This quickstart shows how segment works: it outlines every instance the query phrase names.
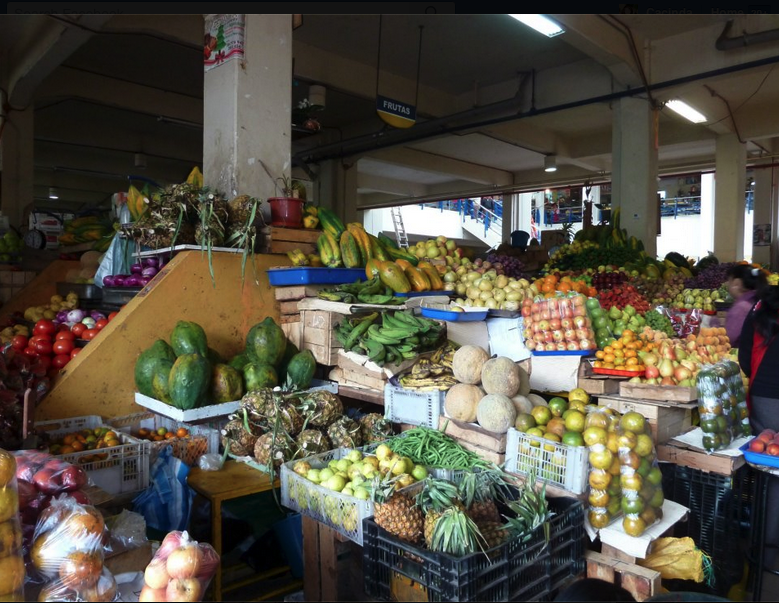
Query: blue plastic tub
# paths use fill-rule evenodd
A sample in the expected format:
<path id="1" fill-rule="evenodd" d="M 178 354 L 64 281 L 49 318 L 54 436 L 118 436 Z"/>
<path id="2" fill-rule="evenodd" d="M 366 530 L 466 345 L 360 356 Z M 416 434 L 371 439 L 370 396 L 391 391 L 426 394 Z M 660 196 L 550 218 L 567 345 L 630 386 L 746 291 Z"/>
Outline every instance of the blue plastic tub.
<path id="1" fill-rule="evenodd" d="M 289 566 L 292 576 L 299 579 L 303 578 L 304 563 L 303 562 L 303 550 L 302 521 L 300 513 L 287 516 L 285 519 L 280 520 L 273 525 L 274 531 L 281 545 L 283 553 Z"/>
<path id="2" fill-rule="evenodd" d="M 767 466 L 775 468 L 779 468 L 779 457 L 761 453 L 754 452 L 749 449 L 749 446 L 753 440 L 751 440 L 739 448 L 742 452 L 747 462 L 754 464 Z"/>
<path id="3" fill-rule="evenodd" d="M 425 291 L 423 292 L 394 293 L 394 297 L 405 298 L 421 297 L 430 296 L 450 296 L 452 292 L 446 291 Z"/>
<path id="4" fill-rule="evenodd" d="M 468 311 L 460 312 L 432 309 L 433 308 L 421 307 L 421 316 L 433 319 L 455 322 L 484 321 L 487 316 L 487 312 L 486 308 L 483 312 Z"/>
<path id="5" fill-rule="evenodd" d="M 336 268 L 314 267 L 283 267 L 279 268 L 271 268 L 267 270 L 270 286 L 287 286 L 311 284 L 346 284 L 366 280 L 365 270 L 361 268 Z"/>
<path id="6" fill-rule="evenodd" d="M 531 353 L 536 356 L 588 356 L 594 354 L 594 350 L 553 351 L 541 351 L 533 350 Z"/>

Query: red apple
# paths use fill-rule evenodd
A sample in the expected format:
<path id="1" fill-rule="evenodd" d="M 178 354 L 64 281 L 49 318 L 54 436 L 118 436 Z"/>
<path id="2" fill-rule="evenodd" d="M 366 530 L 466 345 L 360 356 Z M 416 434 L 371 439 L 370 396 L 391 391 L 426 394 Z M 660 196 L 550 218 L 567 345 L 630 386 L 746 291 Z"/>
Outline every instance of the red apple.
<path id="1" fill-rule="evenodd" d="M 556 330 L 552 331 L 553 340 L 557 343 L 563 342 L 565 338 L 563 332 L 563 331 L 559 330 Z"/>
<path id="2" fill-rule="evenodd" d="M 577 329 L 583 329 L 589 326 L 589 319 L 585 316 L 576 315 L 573 319 L 574 324 Z"/>
<path id="3" fill-rule="evenodd" d="M 541 319 L 542 321 L 546 321 L 550 320 L 551 316 L 550 310 L 547 308 L 540 312 Z"/>
<path id="4" fill-rule="evenodd" d="M 69 496 L 76 500 L 79 504 L 86 505 L 91 505 L 91 501 L 88 496 L 84 491 L 80 490 L 74 490 L 76 491 L 69 492 Z"/>
<path id="5" fill-rule="evenodd" d="M 549 322 L 550 329 L 553 331 L 562 329 L 561 328 L 561 322 L 560 320 L 556 318 L 552 318 Z"/>
<path id="6" fill-rule="evenodd" d="M 165 600 L 170 603 L 173 602 L 195 602 L 200 600 L 201 590 L 200 582 L 195 578 L 187 578 L 183 579 L 173 579 L 169 582 L 165 592 Z"/>
<path id="7" fill-rule="evenodd" d="M 94 587 L 97 582 L 103 570 L 103 564 L 102 551 L 94 553 L 90 553 L 79 551 L 69 553 L 59 566 L 59 577 L 65 587 L 77 589 Z"/>
<path id="8" fill-rule="evenodd" d="M 26 481 L 17 481 L 19 504 L 19 509 L 23 510 L 27 508 L 32 500 L 38 495 L 38 492 L 34 485 Z"/>
<path id="9" fill-rule="evenodd" d="M 557 308 L 552 307 L 549 311 L 550 320 L 558 320 L 562 318 L 560 312 Z"/>
<path id="10" fill-rule="evenodd" d="M 776 432 L 774 430 L 770 429 L 764 429 L 761 433 L 760 435 L 767 435 L 771 438 L 775 437 L 776 436 Z"/>
<path id="11" fill-rule="evenodd" d="M 564 330 L 575 328 L 574 326 L 573 319 L 569 318 L 563 318 L 561 321 L 561 328 L 566 329 Z"/>
<path id="12" fill-rule="evenodd" d="M 564 335 L 565 340 L 569 342 L 576 341 L 578 342 L 578 338 L 576 334 L 576 331 L 572 329 L 569 329 L 565 330 Z"/>
<path id="13" fill-rule="evenodd" d="M 220 559 L 214 548 L 210 544 L 202 543 L 198 545 L 203 554 L 201 566 L 197 576 L 198 579 L 206 583 L 215 575 Z"/>
<path id="14" fill-rule="evenodd" d="M 556 351 L 557 347 L 555 343 L 546 343 L 544 346 L 544 351 Z"/>
<path id="15" fill-rule="evenodd" d="M 750 443 L 749 448 L 752 452 L 762 453 L 765 451 L 766 445 L 762 440 L 756 438 Z"/>
<path id="16" fill-rule="evenodd" d="M 523 305 L 521 309 L 521 315 L 526 318 L 531 316 L 531 308 Z"/>
<path id="17" fill-rule="evenodd" d="M 62 485 L 62 489 L 66 491 L 73 491 L 78 490 L 87 485 L 88 481 L 87 474 L 82 468 L 75 465 L 70 465 L 62 470 L 59 477 Z"/>
<path id="18" fill-rule="evenodd" d="M 595 343 L 590 340 L 586 339 L 581 339 L 579 342 L 579 346 L 581 350 L 586 350 L 593 349 L 596 347 Z"/>
<path id="19" fill-rule="evenodd" d="M 49 468 L 41 468 L 33 477 L 33 482 L 38 490 L 47 494 L 53 494 L 58 492 L 61 490 L 61 486 L 55 481 L 55 473 L 53 469 Z"/>
<path id="20" fill-rule="evenodd" d="M 546 332 L 551 330 L 549 320 L 547 319 L 542 319 L 538 324 L 538 330 Z"/>
<path id="21" fill-rule="evenodd" d="M 158 589 L 153 589 L 146 585 L 145 585 L 141 591 L 139 599 L 139 603 L 156 603 L 166 601 L 166 588 Z"/>
<path id="22" fill-rule="evenodd" d="M 567 344 L 564 342 L 558 342 L 556 345 L 556 351 L 566 351 L 567 349 Z"/>
<path id="23" fill-rule="evenodd" d="M 533 332 L 531 328 L 525 328 L 523 331 L 523 338 L 526 340 L 531 340 L 533 336 Z"/>
<path id="24" fill-rule="evenodd" d="M 165 561 L 170 554 L 171 553 L 182 546 L 182 539 L 183 533 L 179 531 L 172 531 L 167 534 L 163 540 L 157 553 L 157 557 Z"/>
<path id="25" fill-rule="evenodd" d="M 766 450 L 767 454 L 771 455 L 772 456 L 779 456 L 779 444 L 771 443 L 773 444 L 769 444 Z"/>
<path id="26" fill-rule="evenodd" d="M 526 342 L 525 340 L 525 348 L 530 351 L 531 351 L 535 350 L 537 345 L 535 341 L 531 340 L 527 340 Z"/>
<path id="27" fill-rule="evenodd" d="M 549 343 L 553 343 L 554 341 L 554 336 L 552 332 L 551 331 L 548 331 L 544 332 L 544 342 L 548 344 Z"/>
<path id="28" fill-rule="evenodd" d="M 169 575 L 166 568 L 166 562 L 159 558 L 155 558 L 147 566 L 144 573 L 145 584 L 151 589 L 158 590 L 166 588 L 170 579 Z"/>
<path id="29" fill-rule="evenodd" d="M 184 579 L 194 577 L 199 571 L 202 560 L 202 552 L 197 545 L 192 544 L 185 545 L 173 551 L 167 558 L 166 565 L 168 575 L 173 579 Z"/>
<path id="30" fill-rule="evenodd" d="M 589 338 L 588 335 L 588 331 L 585 329 L 580 328 L 575 331 L 577 339 L 581 341 L 581 340 L 585 340 Z"/>
<path id="31" fill-rule="evenodd" d="M 572 351 L 576 351 L 581 349 L 579 344 L 575 341 L 570 341 L 567 345 L 567 350 Z"/>
<path id="32" fill-rule="evenodd" d="M 585 306 L 576 306 L 573 310 L 573 316 L 576 317 L 586 317 L 587 313 L 586 308 Z"/>

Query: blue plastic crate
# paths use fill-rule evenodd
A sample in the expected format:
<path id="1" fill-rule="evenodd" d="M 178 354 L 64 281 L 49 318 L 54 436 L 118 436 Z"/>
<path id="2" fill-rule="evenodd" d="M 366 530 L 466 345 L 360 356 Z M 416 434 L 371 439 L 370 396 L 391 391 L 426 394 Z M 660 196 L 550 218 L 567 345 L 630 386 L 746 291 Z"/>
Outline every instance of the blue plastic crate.
<path id="1" fill-rule="evenodd" d="M 335 268 L 313 267 L 283 267 L 279 268 L 271 268 L 267 270 L 270 285 L 275 287 L 313 284 L 343 284 L 366 280 L 366 275 L 363 268 Z"/>
<path id="2" fill-rule="evenodd" d="M 395 297 L 404 298 L 425 297 L 432 296 L 445 296 L 450 297 L 453 292 L 442 290 L 438 291 L 433 291 L 409 292 L 405 293 L 395 292 L 394 295 Z"/>
<path id="3" fill-rule="evenodd" d="M 467 311 L 459 312 L 429 308 L 423 306 L 421 309 L 421 313 L 423 317 L 440 320 L 455 322 L 459 322 L 482 321 L 486 319 L 487 315 L 487 310 L 481 311 Z"/>
<path id="4" fill-rule="evenodd" d="M 538 356 L 589 356 L 594 354 L 594 350 L 590 350 L 552 351 L 541 351 L 533 350 L 531 355 Z"/>
<path id="5" fill-rule="evenodd" d="M 779 468 L 779 457 L 761 453 L 754 452 L 749 449 L 752 440 L 742 446 L 738 449 L 743 453 L 746 461 L 758 465 L 768 466 L 774 468 Z"/>

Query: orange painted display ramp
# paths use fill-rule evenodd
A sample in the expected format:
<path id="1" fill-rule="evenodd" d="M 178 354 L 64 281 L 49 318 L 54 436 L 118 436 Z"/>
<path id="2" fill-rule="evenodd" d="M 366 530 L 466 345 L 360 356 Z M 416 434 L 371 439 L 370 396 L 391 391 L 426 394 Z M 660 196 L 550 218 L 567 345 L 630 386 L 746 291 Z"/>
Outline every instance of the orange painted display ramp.
<path id="1" fill-rule="evenodd" d="M 50 300 L 57 292 L 57 283 L 66 281 L 66 277 L 71 270 L 80 270 L 83 266 L 77 261 L 55 260 L 42 271 L 17 294 L 0 308 L 0 316 L 6 317 L 16 312 L 24 313 L 29 307 L 49 304 Z"/>
<path id="2" fill-rule="evenodd" d="M 56 419 L 84 415 L 121 416 L 140 411 L 134 400 L 134 366 L 138 355 L 158 338 L 167 340 L 177 321 L 182 320 L 194 321 L 202 326 L 207 334 L 209 346 L 228 358 L 243 349 L 245 337 L 250 327 L 269 316 L 279 320 L 279 307 L 267 277 L 266 268 L 291 265 L 287 257 L 276 255 L 255 255 L 253 271 L 251 258 L 247 259 L 245 285 L 241 285 L 241 254 L 214 252 L 213 263 L 216 285 L 212 281 L 209 271 L 207 256 L 199 251 L 184 251 L 176 255 L 157 277 L 120 311 L 117 316 L 60 374 L 54 387 L 36 409 L 36 420 Z"/>

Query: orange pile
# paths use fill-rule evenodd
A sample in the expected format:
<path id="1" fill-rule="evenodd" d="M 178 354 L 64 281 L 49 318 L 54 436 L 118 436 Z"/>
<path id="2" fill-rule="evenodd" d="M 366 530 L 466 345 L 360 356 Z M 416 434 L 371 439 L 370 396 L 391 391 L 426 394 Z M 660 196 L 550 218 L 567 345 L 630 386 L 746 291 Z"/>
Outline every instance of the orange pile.
<path id="1" fill-rule="evenodd" d="M 642 363 L 639 356 L 639 352 L 650 351 L 656 347 L 654 343 L 644 341 L 636 337 L 635 332 L 625 329 L 620 338 L 596 353 L 597 360 L 592 365 L 596 368 L 624 370 L 639 374 L 644 372 L 646 367 Z"/>
<path id="2" fill-rule="evenodd" d="M 178 438 L 189 437 L 189 431 L 185 428 L 179 428 L 175 430 L 169 430 L 164 427 L 161 427 L 156 430 L 152 430 L 145 428 L 140 428 L 136 436 L 140 439 L 152 441 L 160 441 Z"/>
<path id="3" fill-rule="evenodd" d="M 555 274 L 551 274 L 537 280 L 533 283 L 541 294 L 548 298 L 555 297 L 555 292 L 566 292 L 564 293 L 574 292 L 582 294 L 588 297 L 594 297 L 598 294 L 596 289 L 587 285 L 586 281 L 580 280 L 575 280 L 568 276 L 565 276 L 560 279 Z"/>

